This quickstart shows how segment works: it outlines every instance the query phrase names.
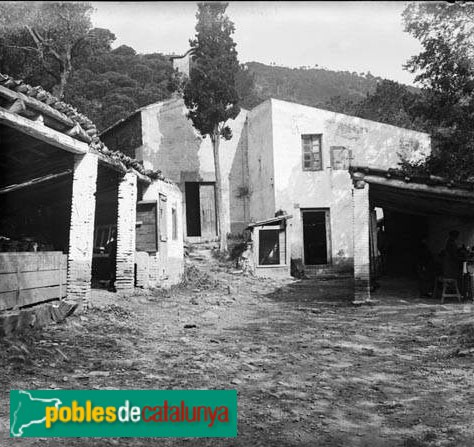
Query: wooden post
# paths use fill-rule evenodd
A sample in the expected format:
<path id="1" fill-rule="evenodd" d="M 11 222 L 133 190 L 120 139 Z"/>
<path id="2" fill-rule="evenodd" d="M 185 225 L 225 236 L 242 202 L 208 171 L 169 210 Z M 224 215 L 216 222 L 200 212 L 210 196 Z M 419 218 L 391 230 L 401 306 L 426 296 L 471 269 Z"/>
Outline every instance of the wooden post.
<path id="1" fill-rule="evenodd" d="M 63 257 L 61 256 L 59 263 L 59 300 L 62 300 L 62 280 L 63 262 Z"/>

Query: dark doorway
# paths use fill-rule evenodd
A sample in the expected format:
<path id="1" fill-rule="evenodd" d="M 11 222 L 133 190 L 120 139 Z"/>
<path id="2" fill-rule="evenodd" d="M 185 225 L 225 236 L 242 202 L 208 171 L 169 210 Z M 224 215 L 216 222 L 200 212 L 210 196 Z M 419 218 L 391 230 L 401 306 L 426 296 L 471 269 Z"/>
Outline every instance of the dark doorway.
<path id="1" fill-rule="evenodd" d="M 185 189 L 186 213 L 187 236 L 192 237 L 215 238 L 217 234 L 216 227 L 215 186 L 213 182 L 204 183 L 194 182 L 185 182 Z"/>
<path id="2" fill-rule="evenodd" d="M 200 237 L 201 235 L 200 205 L 199 188 L 200 183 L 196 182 L 185 182 L 185 193 L 186 213 L 187 237 Z"/>
<path id="3" fill-rule="evenodd" d="M 329 221 L 329 210 L 320 210 L 316 211 L 302 211 L 303 225 L 304 265 L 323 265 L 328 264 L 328 230 L 327 226 Z"/>
<path id="4" fill-rule="evenodd" d="M 118 173 L 112 170 L 105 165 L 99 164 L 97 178 L 96 201 L 94 225 L 94 238 L 92 266 L 92 288 L 103 288 L 108 287 L 112 290 L 114 286 L 116 267 L 117 225 L 118 197 L 118 186 L 120 179 Z"/>

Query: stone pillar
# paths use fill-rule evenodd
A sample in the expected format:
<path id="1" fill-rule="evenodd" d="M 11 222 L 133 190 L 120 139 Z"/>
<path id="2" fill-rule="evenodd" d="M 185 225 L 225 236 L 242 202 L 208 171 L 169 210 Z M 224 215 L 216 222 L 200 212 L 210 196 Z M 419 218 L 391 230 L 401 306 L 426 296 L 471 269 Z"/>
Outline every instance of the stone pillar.
<path id="1" fill-rule="evenodd" d="M 356 174 L 353 174 L 353 180 L 354 186 L 353 191 L 353 233 L 354 255 L 354 281 L 355 287 L 354 294 L 355 301 L 365 301 L 370 300 L 370 245 L 369 241 L 370 221 L 369 186 L 363 179 Z"/>
<path id="2" fill-rule="evenodd" d="M 67 283 L 67 297 L 79 303 L 79 308 L 88 307 L 90 302 L 91 276 L 95 212 L 96 201 L 95 197 L 97 178 L 98 162 L 97 155 L 89 154 L 75 156 L 72 191 L 71 217 L 70 226 Z"/>
<path id="3" fill-rule="evenodd" d="M 118 206 L 117 229 L 117 250 L 116 273 L 116 287 L 117 291 L 131 291 L 134 287 L 134 265 L 135 261 L 136 221 L 137 183 L 137 178 L 135 174 L 131 173 L 126 173 L 120 181 L 118 188 Z"/>

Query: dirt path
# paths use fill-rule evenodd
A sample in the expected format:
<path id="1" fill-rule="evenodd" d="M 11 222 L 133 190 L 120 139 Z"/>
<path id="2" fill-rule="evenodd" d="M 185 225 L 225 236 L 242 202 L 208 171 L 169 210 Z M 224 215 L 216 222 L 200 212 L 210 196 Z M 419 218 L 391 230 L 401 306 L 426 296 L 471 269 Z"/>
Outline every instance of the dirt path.
<path id="1" fill-rule="evenodd" d="M 108 293 L 95 294 L 96 307 L 82 316 L 74 316 L 62 324 L 28 336 L 20 343 L 3 342 L 0 346 L 1 374 L 1 401 L 7 403 L 9 389 L 30 388 L 100 389 L 105 388 L 167 389 L 178 388 L 236 388 L 239 393 L 239 436 L 236 440 L 196 439 L 8 439 L 8 404 L 0 408 L 0 446 L 178 446 L 182 445 L 209 446 L 474 446 L 474 407 L 472 355 L 460 348 L 456 326 L 465 321 L 473 321 L 473 305 L 448 304 L 443 306 L 411 300 L 387 299 L 372 307 L 354 307 L 348 304 L 350 285 L 347 281 L 269 281 L 245 277 L 215 263 L 194 261 L 188 286 L 165 293 L 120 298 Z M 471 348 L 472 338 L 464 341 Z"/>

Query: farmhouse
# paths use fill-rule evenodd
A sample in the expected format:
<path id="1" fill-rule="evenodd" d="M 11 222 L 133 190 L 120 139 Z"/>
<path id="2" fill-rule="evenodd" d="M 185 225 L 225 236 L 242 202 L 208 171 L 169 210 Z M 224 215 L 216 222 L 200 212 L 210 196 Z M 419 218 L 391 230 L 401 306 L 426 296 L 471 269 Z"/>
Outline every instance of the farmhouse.
<path id="1" fill-rule="evenodd" d="M 402 154 L 405 158 L 420 159 L 430 153 L 430 137 L 425 134 L 388 125 L 289 102 L 270 99 L 248 112 L 248 186 L 250 191 L 249 210 L 250 220 L 260 220 L 273 216 L 280 210 L 294 217 L 288 221 L 288 231 L 291 242 L 291 259 L 301 261 L 307 273 L 315 272 L 350 271 L 353 265 L 352 184 L 348 169 L 351 164 L 370 166 L 376 168 L 396 168 Z"/>
<path id="2" fill-rule="evenodd" d="M 181 199 L 179 189 L 157 171 L 146 170 L 137 161 L 118 152 L 112 152 L 100 141 L 95 125 L 71 106 L 60 101 L 39 87 L 34 87 L 0 74 L 0 133 L 2 153 L 0 184 L 0 310 L 16 309 L 66 297 L 86 307 L 90 301 L 91 283 L 98 284 L 109 280 L 115 268 L 117 291 L 129 291 L 136 285 L 164 285 L 179 281 L 183 270 L 183 252 L 181 224 Z M 116 232 L 116 261 L 114 266 L 110 266 L 111 255 L 104 252 L 106 242 L 111 240 Z"/>
<path id="3" fill-rule="evenodd" d="M 353 265 L 352 186 L 349 170 L 350 164 L 364 165 L 382 169 L 396 168 L 401 157 L 419 159 L 430 153 L 430 137 L 426 134 L 285 101 L 270 99 L 249 111 L 242 110 L 236 120 L 229 122 L 234 138 L 222 142 L 220 149 L 224 196 L 223 205 L 226 223 L 223 234 L 242 233 L 249 224 L 273 218 L 278 210 L 294 217 L 285 221 L 285 241 L 289 241 L 289 257 L 280 256 L 286 267 L 290 258 L 303 264 L 307 272 L 351 271 Z M 185 236 L 189 242 L 215 239 L 218 233 L 215 210 L 215 179 L 212 147 L 210 141 L 199 136 L 186 116 L 187 111 L 182 98 L 174 99 L 145 107 L 105 131 L 101 136 L 107 145 L 143 162 L 144 166 L 153 169 L 160 167 L 165 175 L 177 183 L 183 194 L 183 219 L 185 223 Z M 278 237 L 262 237 L 268 233 L 258 231 L 260 248 L 265 251 L 273 252 L 266 244 L 277 244 Z M 276 258 L 262 262 L 276 262 Z"/>

